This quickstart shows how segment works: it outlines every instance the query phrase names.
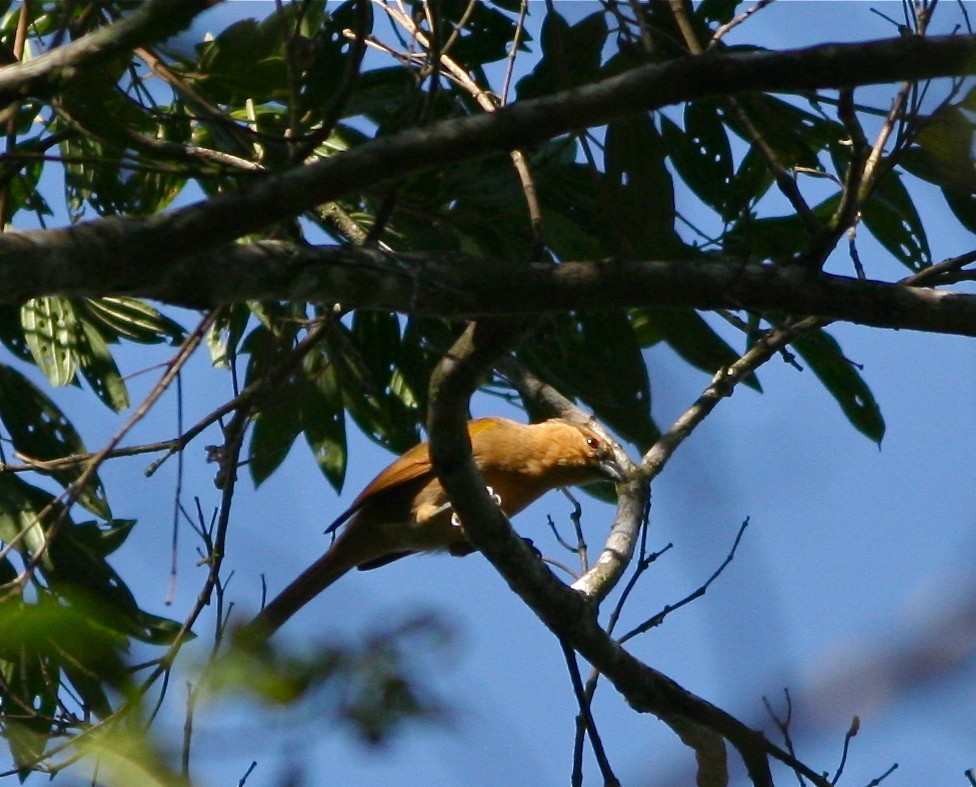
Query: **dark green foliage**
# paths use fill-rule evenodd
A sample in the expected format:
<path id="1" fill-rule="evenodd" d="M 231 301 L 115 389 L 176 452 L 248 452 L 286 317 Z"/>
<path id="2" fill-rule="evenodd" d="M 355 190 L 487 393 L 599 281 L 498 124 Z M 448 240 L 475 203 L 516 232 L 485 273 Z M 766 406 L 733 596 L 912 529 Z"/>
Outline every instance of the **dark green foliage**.
<path id="1" fill-rule="evenodd" d="M 835 399 L 852 425 L 867 437 L 879 444 L 884 436 L 885 424 L 879 408 L 870 390 L 853 362 L 846 358 L 836 340 L 823 330 L 814 330 L 791 343 L 797 352 L 823 384 L 826 389 Z"/>
<path id="2" fill-rule="evenodd" d="M 631 441 L 643 449 L 649 446 L 659 433 L 651 418 L 651 390 L 647 371 L 633 327 L 627 316 L 619 312 L 592 312 L 554 318 L 539 328 L 538 333 L 520 347 L 519 356 L 535 372 L 565 394 L 576 397 L 625 439 Z"/>

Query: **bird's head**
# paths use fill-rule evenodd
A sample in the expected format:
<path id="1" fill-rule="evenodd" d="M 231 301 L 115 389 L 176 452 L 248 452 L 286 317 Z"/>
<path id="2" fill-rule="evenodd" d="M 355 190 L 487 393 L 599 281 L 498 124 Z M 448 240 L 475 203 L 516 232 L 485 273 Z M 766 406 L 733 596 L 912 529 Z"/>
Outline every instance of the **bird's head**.
<path id="1" fill-rule="evenodd" d="M 578 468 L 580 472 L 589 476 L 588 480 L 610 480 L 618 484 L 625 480 L 625 475 L 610 443 L 590 427 L 561 419 L 554 419 L 545 423 L 551 424 L 558 437 L 558 442 L 561 446 L 561 456 L 558 463 L 567 467 Z"/>

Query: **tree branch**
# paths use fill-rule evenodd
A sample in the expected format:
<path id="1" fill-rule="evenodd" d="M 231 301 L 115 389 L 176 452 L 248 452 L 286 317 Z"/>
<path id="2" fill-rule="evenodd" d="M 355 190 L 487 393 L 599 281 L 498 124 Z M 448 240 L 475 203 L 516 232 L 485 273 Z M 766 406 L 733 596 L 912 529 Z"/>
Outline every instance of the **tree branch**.
<path id="1" fill-rule="evenodd" d="M 700 736 L 700 726 L 724 737 L 739 751 L 754 783 L 762 787 L 773 785 L 768 760 L 769 756 L 790 764 L 819 787 L 824 787 L 827 781 L 738 720 L 690 692 L 629 654 L 598 625 L 595 607 L 557 579 L 513 531 L 501 511 L 491 501 L 472 460 L 466 426 L 468 401 L 488 368 L 520 337 L 523 326 L 506 322 L 472 323 L 442 360 L 432 375 L 429 424 L 431 455 L 434 467 L 471 539 L 546 626 L 605 675 L 636 711 L 653 713 L 667 723 L 688 744 Z"/>
<path id="2" fill-rule="evenodd" d="M 719 256 L 702 260 L 569 262 L 559 265 L 529 265 L 442 252 L 394 254 L 373 248 L 305 247 L 274 241 L 227 246 L 211 254 L 146 264 L 143 258 L 121 256 L 101 269 L 75 249 L 45 242 L 31 246 L 19 235 L 23 255 L 0 253 L 0 303 L 15 303 L 48 294 L 88 297 L 126 294 L 185 306 L 208 307 L 251 300 L 286 300 L 339 303 L 348 308 L 430 314 L 451 318 L 553 313 L 569 310 L 638 307 L 744 308 L 757 311 L 772 310 L 877 327 L 976 336 L 976 295 L 812 272 L 796 267 L 742 263 Z"/>
<path id="3" fill-rule="evenodd" d="M 0 263 L 21 259 L 28 265 L 49 246 L 69 250 L 87 274 L 98 268 L 120 276 L 129 260 L 137 260 L 144 271 L 178 258 L 210 250 L 325 203 L 385 181 L 498 152 L 524 148 L 582 128 L 604 124 L 618 117 L 705 97 L 749 91 L 799 92 L 976 73 L 976 35 L 925 38 L 911 37 L 864 43 L 827 45 L 781 52 L 709 52 L 703 55 L 643 66 L 604 80 L 537 99 L 517 102 L 494 112 L 451 119 L 377 139 L 330 158 L 263 178 L 245 188 L 160 215 L 148 217 L 109 217 L 63 229 L 7 235 L 0 239 Z M 187 0 L 156 0 L 182 9 Z"/>

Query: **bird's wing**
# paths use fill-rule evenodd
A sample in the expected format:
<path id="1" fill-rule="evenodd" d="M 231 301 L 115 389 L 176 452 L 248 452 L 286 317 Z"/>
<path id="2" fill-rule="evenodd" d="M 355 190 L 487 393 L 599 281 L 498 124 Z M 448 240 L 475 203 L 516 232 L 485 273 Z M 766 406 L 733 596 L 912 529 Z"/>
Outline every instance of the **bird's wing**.
<path id="1" fill-rule="evenodd" d="M 433 476 L 428 442 L 422 442 L 411 448 L 378 474 L 361 492 L 346 511 L 341 515 L 326 529 L 327 533 L 332 532 L 349 519 L 373 496 L 402 486 L 422 478 Z M 468 431 L 471 438 L 509 423 L 506 419 L 490 417 L 471 420 L 468 424 Z"/>
<path id="2" fill-rule="evenodd" d="M 327 528 L 325 532 L 333 532 L 359 510 L 370 497 L 390 490 L 431 474 L 431 464 L 428 443 L 420 443 L 410 449 L 379 473 L 361 492 L 346 511 Z"/>

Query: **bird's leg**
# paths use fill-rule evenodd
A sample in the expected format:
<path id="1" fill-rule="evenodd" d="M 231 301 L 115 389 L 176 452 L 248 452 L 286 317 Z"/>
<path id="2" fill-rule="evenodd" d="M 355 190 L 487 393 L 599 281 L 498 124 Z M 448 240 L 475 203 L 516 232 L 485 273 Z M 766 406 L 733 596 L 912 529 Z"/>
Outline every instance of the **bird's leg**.
<path id="1" fill-rule="evenodd" d="M 491 498 L 499 508 L 502 506 L 502 500 L 499 494 L 494 491 L 492 487 L 486 485 L 486 490 Z M 451 522 L 454 527 L 462 527 L 461 521 L 456 512 L 452 513 Z M 450 507 L 450 504 L 444 504 L 439 511 Z"/>

